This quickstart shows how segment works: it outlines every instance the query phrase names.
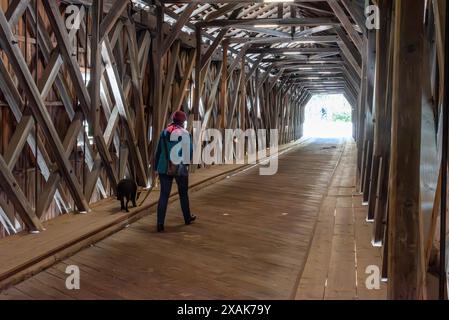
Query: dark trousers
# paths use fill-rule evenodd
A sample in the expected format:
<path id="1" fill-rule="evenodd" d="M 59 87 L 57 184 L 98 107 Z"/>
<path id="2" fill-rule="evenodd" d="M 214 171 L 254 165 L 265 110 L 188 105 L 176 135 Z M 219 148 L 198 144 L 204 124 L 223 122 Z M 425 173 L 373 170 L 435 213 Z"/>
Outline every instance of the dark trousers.
<path id="1" fill-rule="evenodd" d="M 188 189 L 188 176 L 177 176 L 175 177 L 164 174 L 159 174 L 160 184 L 160 198 L 158 203 L 157 220 L 157 224 L 164 224 L 165 220 L 168 202 L 172 187 L 173 179 L 175 179 L 178 187 L 179 196 L 185 222 L 189 221 L 191 216 L 189 204 Z"/>

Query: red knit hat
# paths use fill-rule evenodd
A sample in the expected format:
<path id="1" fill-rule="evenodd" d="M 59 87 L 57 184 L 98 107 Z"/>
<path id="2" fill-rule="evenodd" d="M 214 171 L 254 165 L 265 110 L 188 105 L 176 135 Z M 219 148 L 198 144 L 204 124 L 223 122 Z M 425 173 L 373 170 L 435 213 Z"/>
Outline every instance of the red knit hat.
<path id="1" fill-rule="evenodd" d="M 172 120 L 177 123 L 185 123 L 183 122 L 187 121 L 187 115 L 182 111 L 175 111 L 172 116 Z"/>

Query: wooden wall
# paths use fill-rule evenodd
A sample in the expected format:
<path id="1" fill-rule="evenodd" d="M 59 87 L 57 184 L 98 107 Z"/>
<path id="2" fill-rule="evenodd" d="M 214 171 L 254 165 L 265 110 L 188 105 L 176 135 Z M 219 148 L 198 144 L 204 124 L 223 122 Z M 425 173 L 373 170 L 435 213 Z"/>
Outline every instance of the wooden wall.
<path id="1" fill-rule="evenodd" d="M 113 195 L 117 181 L 126 176 L 134 178 L 142 188 L 154 185 L 153 162 L 156 136 L 167 123 L 173 111 L 181 109 L 190 114 L 189 127 L 194 119 L 202 120 L 206 128 L 236 128 L 247 129 L 280 128 L 280 144 L 301 138 L 303 118 L 301 108 L 311 97 L 304 92 L 287 90 L 257 67 L 253 73 L 247 59 L 235 62 L 228 51 L 223 56 L 220 45 L 200 75 L 202 87 L 200 107 L 195 111 L 195 89 L 196 47 L 192 37 L 183 33 L 168 42 L 170 32 L 176 27 L 163 24 L 157 12 L 134 12 L 126 4 L 99 15 L 100 10 L 93 7 L 87 8 L 79 30 L 68 30 L 65 26 L 65 5 L 56 0 L 38 1 L 38 40 L 36 46 L 36 3 L 32 1 L 21 1 L 29 5 L 22 8 L 14 1 L 1 0 L 0 26 L 1 56 L 3 68 L 0 73 L 0 150 L 3 182 L 0 186 L 0 206 L 3 211 L 0 221 L 0 237 L 23 231 L 38 231 L 42 229 L 42 222 L 72 211 L 89 211 L 89 204 Z M 202 55 L 210 49 L 202 44 Z M 168 49 L 162 53 L 164 44 Z"/>
<path id="2" fill-rule="evenodd" d="M 364 73 L 358 111 L 357 139 L 359 148 L 358 185 L 368 206 L 368 221 L 373 221 L 373 243 L 383 245 L 384 253 L 383 276 L 388 277 L 389 299 L 420 299 L 437 296 L 438 289 L 430 285 L 432 277 L 439 276 L 439 217 L 440 213 L 442 129 L 443 125 L 442 110 L 445 87 L 444 82 L 444 35 L 446 2 L 438 0 L 426 1 L 403 1 L 379 0 L 375 2 L 380 8 L 380 29 L 367 31 L 364 41 L 367 52 L 363 56 L 363 67 Z M 369 78 L 374 78 L 374 87 Z"/>

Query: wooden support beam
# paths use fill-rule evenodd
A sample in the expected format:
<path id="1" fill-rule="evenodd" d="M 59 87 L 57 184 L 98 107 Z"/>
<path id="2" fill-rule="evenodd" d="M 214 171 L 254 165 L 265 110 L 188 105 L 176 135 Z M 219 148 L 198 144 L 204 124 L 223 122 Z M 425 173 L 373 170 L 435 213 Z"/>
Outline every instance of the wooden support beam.
<path id="1" fill-rule="evenodd" d="M 292 19 L 295 19 L 296 17 L 297 7 L 295 5 L 291 4 L 290 7 L 290 15 Z M 292 26 L 291 29 L 291 35 L 293 38 L 296 32 L 296 26 Z"/>
<path id="2" fill-rule="evenodd" d="M 229 78 L 237 67 L 241 60 L 245 55 L 250 46 L 248 45 L 244 45 L 241 49 L 236 57 L 233 61 L 231 65 L 231 66 L 228 67 L 227 76 L 228 81 L 229 79 Z"/>
<path id="3" fill-rule="evenodd" d="M 369 197 L 368 217 L 376 220 L 376 225 L 382 225 L 386 212 L 385 208 L 382 204 L 379 184 L 383 184 L 383 180 L 388 178 L 382 173 L 386 171 L 380 165 L 387 165 L 388 152 L 389 150 L 391 126 L 391 115 L 390 104 L 386 103 L 387 99 L 388 86 L 389 47 L 391 28 L 392 1 L 388 0 L 378 0 L 379 9 L 381 14 L 380 17 L 380 28 L 377 32 L 376 37 L 376 70 L 374 108 L 375 120 L 373 161 Z M 374 235 L 374 241 L 378 243 L 383 241 L 383 228 L 376 227 Z"/>
<path id="4" fill-rule="evenodd" d="M 168 67 L 163 94 L 162 99 L 162 119 L 166 119 L 168 114 L 169 108 L 169 98 L 171 95 L 173 87 L 172 87 L 176 69 L 177 62 L 179 58 L 180 47 L 181 43 L 178 41 L 176 41 L 171 53 L 170 60 Z"/>
<path id="5" fill-rule="evenodd" d="M 176 98 L 175 100 L 174 107 L 176 110 L 181 110 L 183 104 L 185 99 L 186 95 L 193 71 L 196 54 L 196 50 L 192 49 L 188 57 L 186 68 L 184 71 L 184 76 L 182 79 L 180 86 L 180 93 Z"/>
<path id="6" fill-rule="evenodd" d="M 362 53 L 362 39 L 356 30 L 346 14 L 344 10 L 340 5 L 337 0 L 327 0 L 327 1 L 329 5 L 333 10 L 335 14 L 349 35 L 349 36 L 358 50 Z"/>
<path id="7" fill-rule="evenodd" d="M 338 43 L 341 50 L 344 55 L 356 72 L 360 75 L 361 73 L 362 63 L 362 59 L 360 54 L 354 44 L 350 41 L 348 37 L 342 28 L 339 27 L 335 28 L 335 29 L 340 39 Z"/>
<path id="8" fill-rule="evenodd" d="M 14 205 L 10 202 L 8 202 L 2 197 L 0 197 L 0 217 L 3 221 L 3 225 L 7 234 L 10 235 L 18 233 L 15 227 L 15 219 L 16 221 Z"/>
<path id="9" fill-rule="evenodd" d="M 206 22 L 200 22 L 199 26 L 203 28 L 226 27 L 231 27 L 235 28 L 252 26 L 256 25 L 261 26 L 269 26 L 273 25 L 288 26 L 322 26 L 329 25 L 333 26 L 341 24 L 337 20 L 330 18 L 294 18 L 278 19 L 274 18 L 256 19 L 231 19 L 223 20 L 217 20 Z"/>
<path id="10" fill-rule="evenodd" d="M 256 3 L 261 4 L 267 4 L 266 0 L 202 0 L 203 5 L 204 4 L 220 4 L 224 2 L 229 3 L 241 3 L 252 4 Z M 170 3 L 175 4 L 179 4 L 188 3 L 192 0 L 162 0 L 163 2 L 168 4 Z M 303 2 L 310 3 L 317 2 L 321 2 L 324 0 L 295 0 L 295 3 L 305 3 Z M 81 0 L 84 1 L 86 0 Z"/>
<path id="11" fill-rule="evenodd" d="M 136 167 L 137 175 L 137 183 L 142 186 L 147 186 L 147 177 L 144 163 L 138 147 L 133 122 L 132 124 L 127 104 L 124 91 L 119 79 L 120 79 L 117 69 L 117 65 L 114 59 L 111 46 L 108 39 L 104 39 L 102 46 L 101 53 L 105 66 L 106 73 L 108 77 L 110 86 L 120 115 L 123 121 L 127 136 L 127 142 Z M 102 143 L 106 147 L 103 137 L 101 135 Z"/>
<path id="12" fill-rule="evenodd" d="M 256 93 L 259 90 L 268 79 L 270 75 L 272 70 L 275 67 L 271 66 L 270 66 L 265 73 L 262 79 L 258 80 L 258 83 L 256 85 Z"/>
<path id="13" fill-rule="evenodd" d="M 8 168 L 12 171 L 18 160 L 23 150 L 24 146 L 27 141 L 29 135 L 34 127 L 34 122 L 32 116 L 24 116 L 18 125 L 14 134 L 10 140 L 10 142 L 6 150 L 4 155 L 4 159 L 7 164 Z"/>
<path id="14" fill-rule="evenodd" d="M 336 43 L 339 41 L 339 37 L 334 35 L 330 36 L 323 36 L 303 35 L 305 36 L 283 37 L 231 37 L 227 39 L 230 43 L 258 44 L 273 44 L 290 43 L 301 44 L 316 43 L 320 44 L 325 43 Z"/>
<path id="15" fill-rule="evenodd" d="M 63 64 L 63 60 L 61 59 L 60 54 L 58 48 L 55 48 L 51 54 L 50 60 L 49 60 L 47 65 L 44 70 L 41 77 L 38 82 L 38 88 L 41 93 L 42 100 L 45 100 L 52 88 L 58 76 L 60 68 Z"/>
<path id="16" fill-rule="evenodd" d="M 36 211 L 37 218 L 41 218 L 50 205 L 53 199 L 59 185 L 61 181 L 61 176 L 57 172 L 53 172 L 50 176 L 44 187 L 41 191 L 37 202 Z M 73 120 L 68 128 L 63 142 L 63 146 L 65 150 L 65 154 L 68 158 L 72 152 L 77 139 L 80 132 L 83 127 L 80 114 L 78 113 Z"/>
<path id="17" fill-rule="evenodd" d="M 153 100 L 153 119 L 152 148 L 153 152 L 152 157 L 152 166 L 154 163 L 156 149 L 159 135 L 162 130 L 163 122 L 161 110 L 163 87 L 163 76 L 161 50 L 163 43 L 163 36 L 162 31 L 164 19 L 164 14 L 165 8 L 161 4 L 156 7 L 156 31 L 155 37 L 152 42 L 152 59 L 154 67 L 152 76 L 154 89 Z M 153 178 L 155 178 L 154 173 L 156 169 L 153 165 Z M 201 44 L 197 44 L 197 48 L 201 49 Z M 196 93 L 196 87 L 195 89 L 195 95 Z"/>
<path id="18" fill-rule="evenodd" d="M 368 203 L 369 197 L 369 191 L 371 180 L 372 160 L 373 156 L 374 140 L 374 98 L 376 62 L 376 30 L 368 30 L 365 43 L 367 52 L 365 57 L 366 61 L 367 73 L 366 80 L 367 90 L 365 99 L 365 135 L 364 137 L 367 142 L 366 157 L 366 165 L 364 169 L 364 185 L 362 186 L 363 196 L 363 201 Z M 372 221 L 374 217 L 372 216 L 368 216 L 368 220 Z"/>
<path id="19" fill-rule="evenodd" d="M 15 209 L 19 214 L 21 218 L 27 227 L 31 231 L 43 231 L 44 229 L 42 224 L 35 214 L 34 210 L 31 207 L 25 195 L 20 188 L 18 183 L 9 169 L 5 161 L 0 154 L 0 185 L 3 191 L 7 194 L 8 198 L 14 205 Z M 0 9 L 0 16 L 4 17 L 4 13 Z"/>
<path id="20" fill-rule="evenodd" d="M 151 41 L 151 37 L 150 32 L 146 31 L 139 41 L 139 46 L 138 59 L 140 67 L 140 79 L 143 80 L 144 78 L 145 72 L 147 68 L 150 57 Z"/>
<path id="21" fill-rule="evenodd" d="M 277 83 L 278 81 L 284 73 L 285 71 L 285 69 L 281 69 L 278 73 L 273 79 L 270 85 L 269 86 L 269 91 L 273 90 L 273 89 Z"/>
<path id="22" fill-rule="evenodd" d="M 100 92 L 102 73 L 101 46 L 101 39 L 103 35 L 100 30 L 100 26 L 102 22 L 103 12 L 103 0 L 93 0 L 93 3 L 91 11 L 92 15 L 92 30 L 91 35 L 92 39 L 91 44 L 91 60 L 90 89 L 91 111 L 89 124 L 94 137 L 100 134 Z"/>
<path id="23" fill-rule="evenodd" d="M 28 9 L 29 14 L 27 15 L 28 21 L 28 25 L 30 26 L 30 30 L 39 41 L 40 56 L 45 64 L 47 64 L 47 68 L 51 64 L 52 54 L 56 49 L 59 51 L 59 47 L 54 48 L 53 41 L 42 23 L 39 23 L 37 30 L 35 30 L 36 20 L 45 21 L 42 15 L 35 12 L 35 7 L 31 4 L 29 4 Z M 61 54 L 60 56 L 55 62 L 54 67 L 51 71 L 52 75 L 56 74 L 55 84 L 68 116 L 70 120 L 73 119 L 75 112 L 73 106 L 73 101 L 68 88 L 68 84 L 64 75 L 59 71 L 64 62 Z M 53 78 L 48 78 L 48 83 L 45 84 L 45 87 L 38 86 L 41 91 L 41 93 L 43 100 L 47 93 L 46 89 L 52 85 L 50 82 Z M 72 32 L 68 35 L 71 42 L 76 34 Z M 45 81 L 44 74 L 41 81 Z"/>
<path id="24" fill-rule="evenodd" d="M 136 111 L 136 127 L 135 131 L 143 163 L 147 164 L 149 160 L 147 131 L 148 129 L 145 120 L 144 99 L 142 91 L 142 81 L 139 56 L 139 50 L 137 40 L 137 32 L 134 24 L 128 20 L 126 24 L 126 29 L 128 37 L 128 51 L 130 62 L 131 78 L 132 86 L 133 104 Z M 146 177 L 149 174 L 147 165 L 145 167 Z M 148 181 L 144 186 L 144 187 L 148 187 Z"/>
<path id="25" fill-rule="evenodd" d="M 46 11 L 55 36 L 58 42 L 60 51 L 63 57 L 65 65 L 66 65 L 76 91 L 77 96 L 80 102 L 80 105 L 87 118 L 90 112 L 91 102 L 90 97 L 86 87 L 84 84 L 84 80 L 81 73 L 79 64 L 75 56 L 72 55 L 73 51 L 73 48 L 70 42 L 70 38 L 59 10 L 59 7 L 55 0 L 50 0 L 42 2 Z"/>
<path id="26" fill-rule="evenodd" d="M 177 38 L 182 29 L 186 24 L 188 22 L 193 11 L 197 8 L 198 4 L 197 2 L 192 2 L 185 8 L 182 14 L 177 21 L 168 37 L 165 40 L 162 46 L 162 49 L 161 56 L 164 56 Z"/>
<path id="27" fill-rule="evenodd" d="M 395 0 L 395 44 L 393 90 L 391 170 L 389 203 L 388 248 L 388 299 L 408 299 L 412 300 L 424 298 L 425 273 L 422 231 L 422 220 L 420 208 L 420 160 L 422 80 L 421 75 L 424 31 L 423 27 L 424 7 L 425 0 L 416 0 L 412 2 L 404 0 Z"/>
<path id="28" fill-rule="evenodd" d="M 310 54 L 323 53 L 335 55 L 340 54 L 340 52 L 339 48 L 321 48 L 317 47 L 313 48 L 308 47 L 310 48 L 251 48 L 247 50 L 247 54 L 259 54 L 263 53 L 268 54 L 277 54 L 282 55 L 286 53 L 290 53 L 291 54 L 296 53 L 300 55 L 301 54 Z"/>
<path id="29" fill-rule="evenodd" d="M 111 45 L 114 48 L 119 40 L 119 37 L 122 36 L 122 33 L 124 26 L 123 22 L 119 20 L 116 24 L 116 26 L 112 35 L 112 36 L 109 37 Z"/>
<path id="30" fill-rule="evenodd" d="M 277 12 L 277 18 L 279 19 L 283 19 L 284 15 L 284 5 L 283 3 L 279 3 L 278 5 Z"/>
<path id="31" fill-rule="evenodd" d="M 321 26 L 311 27 L 301 31 L 295 33 L 294 38 L 311 36 L 314 34 L 330 30 L 334 29 L 337 26 L 331 25 L 324 25 L 326 26 Z"/>
<path id="32" fill-rule="evenodd" d="M 57 188 L 60 183 L 61 179 L 60 175 L 56 174 L 52 174 L 41 191 L 39 195 L 39 197 L 36 210 L 36 215 L 40 218 L 42 217 L 47 209 L 51 204 L 53 197 L 57 190 Z"/>
<path id="33" fill-rule="evenodd" d="M 112 29 L 117 21 L 121 16 L 124 10 L 128 7 L 129 3 L 128 1 L 118 0 L 116 0 L 106 16 L 102 19 L 101 25 L 99 30 L 101 36 L 100 40 L 104 40 L 104 38 L 108 36 L 109 33 Z M 93 0 L 94 2 L 98 0 Z"/>
<path id="34" fill-rule="evenodd" d="M 213 107 L 215 103 L 215 99 L 217 94 L 219 85 L 221 78 L 221 68 L 219 65 L 218 72 L 216 75 L 216 79 L 213 81 L 209 96 L 208 103 L 205 109 L 205 113 L 202 124 L 202 132 L 204 132 L 207 128 L 209 124 L 209 122 L 211 118 Z M 200 136 L 202 136 L 202 133 L 201 134 Z"/>
<path id="35" fill-rule="evenodd" d="M 170 17 L 176 20 L 178 20 L 179 19 L 179 15 L 178 15 L 169 9 L 168 8 L 164 8 L 164 13 L 168 15 Z M 186 27 L 188 27 L 192 29 L 192 30 L 196 30 L 199 26 L 198 24 L 194 24 L 190 22 L 186 22 Z M 208 33 L 204 33 L 203 35 L 204 37 L 210 39 L 208 40 L 214 41 L 215 39 L 212 35 Z M 234 54 L 238 54 L 237 50 L 231 47 L 230 46 L 229 51 Z M 252 62 L 254 61 L 250 57 L 246 57 L 247 61 Z M 282 33 L 284 37 L 288 37 L 289 35 L 290 34 L 283 32 L 285 33 Z M 154 25 L 157 25 L 156 19 L 154 19 Z M 190 47 L 195 48 L 196 44 L 194 44 Z M 162 33 L 165 29 L 161 27 Z M 257 30 L 260 32 L 260 29 Z"/>
<path id="36" fill-rule="evenodd" d="M 246 81 L 248 82 L 255 73 L 256 71 L 259 67 L 261 63 L 264 58 L 265 55 L 263 54 L 261 54 L 253 65 L 249 72 L 246 76 Z"/>
<path id="37" fill-rule="evenodd" d="M 0 59 L 0 87 L 11 110 L 16 121 L 20 123 L 23 118 L 22 110 L 24 104 L 20 95 L 4 64 L 2 59 Z M 37 162 L 41 173 L 46 181 L 48 180 L 51 174 L 50 167 L 52 163 L 50 158 L 46 152 L 44 147 L 44 144 L 40 138 L 34 136 L 34 132 L 31 132 L 27 140 L 29 146 L 33 153 L 35 153 L 36 147 L 36 143 L 38 143 L 37 150 Z M 60 208 L 66 212 L 68 207 L 66 203 L 58 191 L 56 194 L 56 201 Z"/>
<path id="38" fill-rule="evenodd" d="M 220 119 L 219 126 L 222 130 L 226 128 L 226 117 L 228 98 L 228 65 L 228 57 L 229 41 L 225 41 L 223 44 L 223 59 L 221 67 L 222 68 L 221 73 L 221 82 L 219 104 L 219 109 Z"/>
<path id="39" fill-rule="evenodd" d="M 237 107 L 239 99 L 239 93 L 244 77 L 245 72 L 244 69 L 240 71 L 240 76 L 239 74 L 238 80 L 235 86 L 233 95 L 232 96 L 232 101 L 230 105 L 232 107 L 228 110 L 230 111 L 227 116 L 227 120 L 226 120 L 228 128 L 234 128 L 232 124 L 234 119 L 234 115 L 237 109 Z"/>
<path id="40" fill-rule="evenodd" d="M 193 110 L 194 120 L 200 120 L 199 109 L 201 98 L 201 75 L 202 53 L 202 28 L 196 24 L 195 32 L 196 40 L 196 46 L 195 69 L 195 75 L 194 79 L 195 83 L 194 92 L 194 97 Z"/>
<path id="41" fill-rule="evenodd" d="M 85 117 L 90 120 L 91 112 L 91 99 L 88 91 L 85 85 L 76 56 L 72 56 L 73 49 L 69 39 L 70 39 L 59 11 L 59 7 L 55 1 L 56 0 L 49 0 L 43 2 L 48 17 L 61 51 L 65 63 L 76 91 L 77 97 L 79 101 Z M 98 129 L 95 136 L 96 145 L 102 160 L 112 187 L 115 190 L 117 183 L 117 178 L 113 168 L 111 156 L 107 149 L 102 133 L 101 135 Z M 107 37 L 105 39 L 109 41 Z"/>
<path id="42" fill-rule="evenodd" d="M 290 34 L 286 32 L 267 28 L 264 28 L 260 26 L 255 27 L 253 26 L 248 26 L 245 25 L 237 27 L 240 28 L 238 29 L 254 32 L 261 34 L 269 35 L 270 36 L 280 38 L 284 38 L 291 37 L 291 34 Z"/>
<path id="43" fill-rule="evenodd" d="M 4 51 L 8 53 L 10 62 L 30 103 L 31 110 L 48 138 L 48 142 L 52 147 L 58 166 L 67 182 L 69 188 L 79 209 L 83 211 L 89 210 L 89 206 L 83 194 L 79 183 L 70 162 L 65 156 L 62 144 L 58 137 L 58 134 L 52 122 L 45 105 L 40 96 L 40 93 L 35 83 L 21 52 L 17 44 L 17 40 L 13 34 L 4 14 L 3 10 L 0 9 L 0 43 Z"/>
<path id="44" fill-rule="evenodd" d="M 342 2 L 344 6 L 358 26 L 365 34 L 366 30 L 365 23 L 366 19 L 363 12 L 364 6 L 359 5 L 361 3 L 356 0 L 342 0 Z"/>
<path id="45" fill-rule="evenodd" d="M 9 3 L 6 13 L 5 11 L 5 15 L 11 27 L 15 27 L 24 13 L 25 13 L 27 7 L 31 1 L 32 0 L 14 0 Z"/>
<path id="46" fill-rule="evenodd" d="M 208 14 L 204 17 L 204 21 L 207 22 L 217 19 L 225 15 L 230 12 L 245 6 L 245 4 L 239 3 L 229 3 L 231 4 L 227 4 L 217 10 L 212 12 Z"/>
<path id="47" fill-rule="evenodd" d="M 221 30 L 217 36 L 214 41 L 209 47 L 205 54 L 201 58 L 200 66 L 199 70 L 202 72 L 203 70 L 210 61 L 210 60 L 220 44 L 226 34 L 228 30 L 227 28 Z"/>

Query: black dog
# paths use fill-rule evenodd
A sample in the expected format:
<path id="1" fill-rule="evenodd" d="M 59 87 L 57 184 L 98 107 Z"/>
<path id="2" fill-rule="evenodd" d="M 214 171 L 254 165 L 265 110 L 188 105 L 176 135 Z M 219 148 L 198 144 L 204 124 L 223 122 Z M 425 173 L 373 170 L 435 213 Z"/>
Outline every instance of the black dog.
<path id="1" fill-rule="evenodd" d="M 133 207 L 137 207 L 136 203 L 137 195 L 137 185 L 133 180 L 125 179 L 119 182 L 117 186 L 117 200 L 121 200 L 121 210 L 127 210 L 125 211 L 129 213 L 128 206 L 129 201 L 132 201 Z M 125 202 L 125 197 L 126 199 L 126 205 Z"/>

